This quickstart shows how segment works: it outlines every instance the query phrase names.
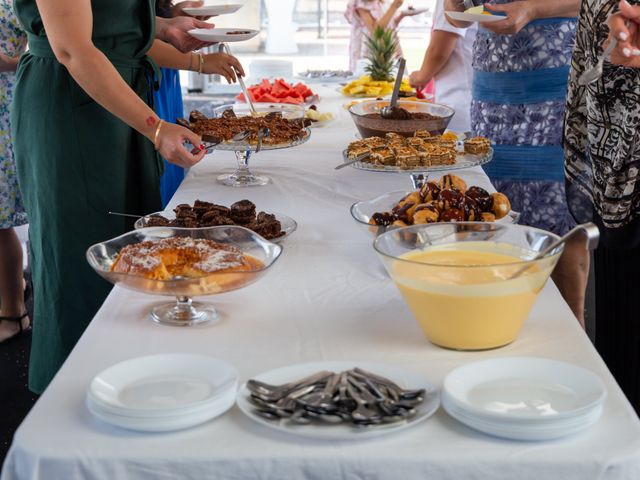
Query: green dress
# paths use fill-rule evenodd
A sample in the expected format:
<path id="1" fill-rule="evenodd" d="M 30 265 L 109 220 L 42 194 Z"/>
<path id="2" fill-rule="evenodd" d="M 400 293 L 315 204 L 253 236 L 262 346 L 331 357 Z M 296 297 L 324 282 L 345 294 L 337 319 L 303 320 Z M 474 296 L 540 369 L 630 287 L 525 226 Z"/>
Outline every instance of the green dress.
<path id="1" fill-rule="evenodd" d="M 15 9 L 22 26 L 28 32 L 29 52 L 21 60 L 18 70 L 12 113 L 12 128 L 19 179 L 30 224 L 30 258 L 34 288 L 34 326 L 29 375 L 29 388 L 38 394 L 44 390 L 67 357 L 110 291 L 111 285 L 99 277 L 89 266 L 85 257 L 86 249 L 93 244 L 115 237 L 132 229 L 132 223 L 127 218 L 109 215 L 108 211 L 143 214 L 161 209 L 159 185 L 162 165 L 152 143 L 92 100 L 56 59 L 48 42 L 35 0 L 15 0 Z M 155 31 L 155 0 L 92 0 L 93 18 L 93 43 L 109 58 L 125 81 L 147 103 L 151 103 L 154 66 L 146 54 L 152 43 Z"/>

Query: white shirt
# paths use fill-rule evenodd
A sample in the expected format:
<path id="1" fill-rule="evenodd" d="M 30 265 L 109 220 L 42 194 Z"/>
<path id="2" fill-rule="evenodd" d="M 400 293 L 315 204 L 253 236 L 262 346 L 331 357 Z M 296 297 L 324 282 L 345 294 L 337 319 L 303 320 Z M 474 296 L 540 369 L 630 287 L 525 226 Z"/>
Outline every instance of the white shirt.
<path id="1" fill-rule="evenodd" d="M 435 77 L 435 101 L 453 108 L 456 112 L 450 123 L 448 128 L 456 132 L 470 131 L 470 115 L 471 93 L 473 72 L 472 65 L 472 51 L 477 29 L 477 24 L 473 24 L 467 28 L 456 28 L 448 22 L 444 13 L 444 0 L 436 0 L 436 4 L 433 21 L 434 29 L 454 33 L 460 37 L 447 63 Z"/>

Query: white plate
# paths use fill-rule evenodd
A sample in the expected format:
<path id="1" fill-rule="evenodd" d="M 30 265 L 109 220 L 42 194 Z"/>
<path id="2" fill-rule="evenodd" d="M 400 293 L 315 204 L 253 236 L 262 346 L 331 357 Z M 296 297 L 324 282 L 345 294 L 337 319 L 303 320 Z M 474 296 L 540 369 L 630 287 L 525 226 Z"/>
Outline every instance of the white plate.
<path id="1" fill-rule="evenodd" d="M 166 354 L 134 358 L 111 366 L 96 376 L 90 384 L 88 394 L 95 402 L 123 415 L 134 416 L 158 416 L 180 414 L 216 400 L 231 390 L 235 391 L 238 377 L 237 371 L 228 363 L 203 355 L 181 354 Z"/>
<path id="2" fill-rule="evenodd" d="M 188 31 L 190 35 L 204 42 L 221 43 L 228 43 L 248 40 L 256 36 L 260 31 L 246 28 L 214 28 L 212 29 L 195 29 Z M 233 32 L 236 31 L 250 32 L 245 34 L 231 34 L 228 32 Z"/>
<path id="3" fill-rule="evenodd" d="M 471 414 L 482 418 L 534 421 L 551 417 L 558 419 L 575 417 L 593 410 L 603 404 L 607 392 L 602 382 L 595 374 L 582 368 L 563 362 L 541 358 L 525 357 L 506 357 L 474 362 L 461 367 L 448 374 L 444 381 L 443 390 L 447 392 L 447 397 L 458 407 Z"/>
<path id="4" fill-rule="evenodd" d="M 134 417 L 118 415 L 105 411 L 103 407 L 88 396 L 86 403 L 87 407 L 91 413 L 102 421 L 115 426 L 129 430 L 148 432 L 163 432 L 183 429 L 192 427 L 206 422 L 221 415 L 230 409 L 235 402 L 236 393 L 236 389 L 228 389 L 224 394 L 219 397 L 205 409 L 184 414 L 169 415 L 161 417 Z"/>
<path id="5" fill-rule="evenodd" d="M 540 425 L 535 424 L 523 425 L 517 425 L 495 421 L 487 421 L 472 415 L 458 408 L 451 402 L 449 397 L 443 394 L 442 399 L 442 406 L 448 414 L 465 425 L 486 434 L 512 440 L 531 441 L 539 441 L 552 440 L 576 434 L 590 427 L 597 422 L 601 415 L 603 406 L 599 406 L 590 412 L 570 421 L 560 420 L 556 423 Z"/>
<path id="6" fill-rule="evenodd" d="M 223 4 L 221 5 L 207 5 L 200 7 L 191 7 L 183 8 L 183 12 L 189 15 L 194 16 L 215 16 L 234 13 L 244 6 L 241 4 Z"/>
<path id="7" fill-rule="evenodd" d="M 507 19 L 505 16 L 495 15 L 490 15 L 480 14 L 461 12 L 449 11 L 445 11 L 446 15 L 455 20 L 467 22 L 476 22 L 485 23 L 494 22 Z"/>
<path id="8" fill-rule="evenodd" d="M 266 426 L 286 433 L 309 438 L 328 440 L 347 441 L 374 437 L 400 431 L 415 425 L 431 416 L 437 409 L 439 405 L 439 393 L 434 385 L 422 375 L 390 365 L 362 362 L 334 361 L 336 362 L 319 362 L 302 364 L 276 369 L 261 374 L 253 378 L 260 381 L 273 384 L 281 384 L 305 377 L 319 371 L 326 370 L 337 372 L 359 367 L 390 379 L 403 388 L 412 389 L 424 388 L 427 392 L 427 397 L 423 403 L 416 408 L 417 414 L 408 421 L 385 425 L 374 426 L 363 428 L 345 424 L 331 425 L 310 424 L 306 425 L 295 425 L 289 424 L 284 421 L 270 421 L 260 416 L 254 412 L 255 408 L 249 400 L 250 394 L 244 383 L 240 389 L 237 398 L 237 405 L 248 417 Z"/>

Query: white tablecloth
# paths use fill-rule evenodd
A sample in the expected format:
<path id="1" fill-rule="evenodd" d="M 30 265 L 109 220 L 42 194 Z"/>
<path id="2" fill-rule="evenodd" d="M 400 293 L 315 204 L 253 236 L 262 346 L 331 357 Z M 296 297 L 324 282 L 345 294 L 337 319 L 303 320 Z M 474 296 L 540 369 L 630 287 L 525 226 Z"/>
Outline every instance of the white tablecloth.
<path id="1" fill-rule="evenodd" d="M 300 479 L 519 479 L 634 479 L 640 479 L 640 422 L 552 283 L 548 282 L 517 341 L 501 349 L 484 352 L 455 352 L 429 345 L 371 248 L 372 239 L 351 220 L 348 207 L 355 201 L 411 186 L 407 176 L 332 168 L 342 161 L 340 151 L 356 133 L 333 88 L 324 88 L 321 107 L 339 116 L 331 126 L 314 130 L 309 143 L 294 149 L 259 153 L 252 162 L 255 170 L 273 177 L 269 186 L 237 189 L 222 186 L 214 179 L 222 170 L 230 170 L 236 161 L 231 152 L 216 152 L 191 171 L 171 204 L 201 199 L 226 204 L 248 197 L 262 210 L 283 212 L 299 222 L 298 230 L 284 242 L 284 253 L 264 279 L 246 289 L 206 299 L 217 306 L 223 318 L 218 324 L 200 328 L 179 328 L 156 325 L 146 316 L 153 305 L 163 300 L 115 287 L 63 367 L 18 430 L 2 472 L 2 480 L 53 479 Z M 290 437 L 253 423 L 235 407 L 225 415 L 196 428 L 162 435 L 128 432 L 100 423 L 84 407 L 85 392 L 92 377 L 111 364 L 128 358 L 163 352 L 203 353 L 229 361 L 238 368 L 243 380 L 276 367 L 317 360 L 350 360 L 383 362 L 419 372 L 440 386 L 445 375 L 459 365 L 486 358 L 528 355 L 564 360 L 592 370 L 604 380 L 609 394 L 602 418 L 593 428 L 577 436 L 550 442 L 512 442 L 483 435 L 460 424 L 441 410 L 420 425 L 398 434 L 356 443 L 330 443 Z M 489 186 L 480 169 L 460 174 L 471 184 Z"/>

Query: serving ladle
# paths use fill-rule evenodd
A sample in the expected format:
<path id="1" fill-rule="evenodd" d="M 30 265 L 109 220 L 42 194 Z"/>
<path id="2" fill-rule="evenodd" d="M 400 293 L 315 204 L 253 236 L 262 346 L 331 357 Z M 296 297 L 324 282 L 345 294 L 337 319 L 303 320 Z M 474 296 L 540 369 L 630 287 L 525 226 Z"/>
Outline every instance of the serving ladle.
<path id="1" fill-rule="evenodd" d="M 566 234 L 539 252 L 536 256 L 529 260 L 527 265 L 519 269 L 507 279 L 512 279 L 518 277 L 527 270 L 532 267 L 533 262 L 543 258 L 565 243 L 570 239 L 580 234 L 587 236 L 587 246 L 588 250 L 592 250 L 597 247 L 599 239 L 599 231 L 596 225 L 590 222 L 586 223 L 580 224 L 573 228 Z"/>
<path id="2" fill-rule="evenodd" d="M 401 86 L 405 68 L 406 60 L 402 56 L 399 60 L 399 65 L 392 95 L 390 105 L 383 107 L 380 111 L 381 117 L 387 119 L 404 120 L 410 117 L 409 113 L 404 109 L 397 106 L 399 91 Z"/>

